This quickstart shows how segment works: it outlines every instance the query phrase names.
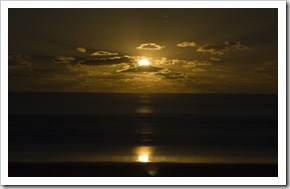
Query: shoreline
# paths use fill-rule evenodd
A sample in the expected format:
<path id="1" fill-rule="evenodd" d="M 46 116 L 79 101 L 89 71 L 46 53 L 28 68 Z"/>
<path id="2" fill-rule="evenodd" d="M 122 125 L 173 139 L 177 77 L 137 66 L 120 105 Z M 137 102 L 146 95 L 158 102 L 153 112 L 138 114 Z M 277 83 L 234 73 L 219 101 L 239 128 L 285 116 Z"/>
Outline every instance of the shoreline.
<path id="1" fill-rule="evenodd" d="M 8 176 L 11 177 L 153 177 L 151 176 L 160 177 L 278 177 L 278 164 L 204 164 L 182 163 L 141 163 L 135 162 L 131 163 L 115 162 L 98 162 L 94 163 L 86 162 L 61 162 L 31 163 L 9 162 L 8 165 Z"/>

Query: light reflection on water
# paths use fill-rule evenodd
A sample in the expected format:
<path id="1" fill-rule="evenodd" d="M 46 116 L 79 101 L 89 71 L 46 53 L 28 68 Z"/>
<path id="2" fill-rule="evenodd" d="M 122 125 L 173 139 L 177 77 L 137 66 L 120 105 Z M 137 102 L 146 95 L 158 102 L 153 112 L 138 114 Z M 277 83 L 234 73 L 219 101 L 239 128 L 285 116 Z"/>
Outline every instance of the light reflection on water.
<path id="1" fill-rule="evenodd" d="M 150 95 L 146 94 L 140 94 L 138 102 L 139 102 L 137 107 L 135 113 L 140 114 L 144 114 L 144 117 L 140 118 L 143 120 L 139 122 L 136 128 L 137 130 L 139 141 L 144 145 L 148 145 L 148 143 L 152 143 L 153 142 L 154 126 L 152 123 L 152 121 L 146 116 L 149 114 L 153 114 L 154 112 L 151 103 Z"/>
<path id="2" fill-rule="evenodd" d="M 158 148 L 150 146 L 138 146 L 133 149 L 133 154 L 132 151 L 127 151 L 127 154 L 113 154 L 107 155 L 103 154 L 87 155 L 79 155 L 73 154 L 66 156 L 61 157 L 59 156 L 55 156 L 56 159 L 50 159 L 50 161 L 79 162 L 77 161 L 86 162 L 129 162 L 152 163 L 158 163 L 162 162 L 175 163 L 256 163 L 261 164 L 266 163 L 278 163 L 273 157 L 266 157 L 262 158 L 259 156 L 249 156 L 233 155 L 229 156 L 223 155 L 184 155 L 186 154 L 180 155 L 175 154 L 169 152 L 165 154 L 161 154 L 158 152 Z M 24 158 L 22 161 L 26 161 Z M 28 163 L 30 161 L 27 159 Z"/>
<path id="3" fill-rule="evenodd" d="M 266 149 L 259 150 L 260 146 L 264 141 L 261 139 L 273 136 L 269 124 L 266 128 L 255 124 L 250 136 L 247 128 L 249 127 L 247 124 L 245 129 L 234 125 L 237 131 L 228 122 L 222 123 L 224 118 L 217 120 L 222 122 L 208 124 L 207 120 L 202 119 L 189 111 L 187 118 L 183 112 L 189 110 L 205 112 L 211 115 L 209 109 L 203 108 L 197 103 L 197 107 L 191 109 L 186 106 L 181 105 L 185 100 L 178 103 L 171 99 L 165 99 L 150 95 L 142 94 L 134 98 L 134 102 L 129 105 L 118 109 L 124 109 L 124 118 L 114 112 L 111 117 L 83 118 L 79 121 L 74 119 L 65 121 L 67 117 L 54 117 L 51 119 L 36 120 L 42 125 L 46 125 L 47 120 L 51 121 L 50 125 L 44 128 L 40 134 L 52 139 L 46 143 L 39 143 L 39 141 L 32 146 L 28 142 L 18 146 L 21 150 L 13 152 L 9 152 L 9 160 L 20 161 L 58 161 L 119 162 L 150 162 L 201 163 L 277 163 L 275 151 L 270 151 Z M 39 126 L 35 124 L 31 128 L 35 128 L 36 134 L 27 130 L 23 134 L 24 138 L 29 138 L 24 134 L 27 133 L 36 138 L 39 133 Z M 221 141 L 231 140 L 236 135 L 235 141 L 239 140 L 240 143 L 237 142 L 237 148 L 230 143 L 222 143 Z M 16 122 L 20 129 L 25 122 Z M 254 133 L 260 133 L 260 137 L 252 137 Z M 250 139 L 255 143 L 252 148 L 249 143 Z M 30 123 L 34 123 L 33 117 L 29 117 Z M 200 122 L 196 121 L 190 117 L 195 116 Z M 258 128 L 263 128 L 263 132 L 259 132 Z M 57 133 L 59 138 L 53 136 Z M 176 103 L 170 104 L 171 100 Z M 114 121 L 115 116 L 118 120 Z M 58 118 L 55 122 L 52 120 Z M 133 112 L 134 116 L 130 117 Z"/>
<path id="4" fill-rule="evenodd" d="M 146 120 L 145 116 L 144 119 L 139 125 L 138 124 L 137 131 L 139 137 L 139 141 L 145 146 L 139 146 L 134 150 L 136 155 L 137 155 L 136 160 L 138 162 L 144 162 L 142 163 L 152 162 L 153 158 L 153 147 L 147 145 L 153 141 L 152 136 L 154 133 L 154 128 L 152 124 L 150 124 L 150 120 Z M 136 113 L 139 114 L 150 114 L 154 113 L 151 104 L 150 96 L 145 94 L 143 94 L 139 96 L 139 105 L 136 109 Z"/>
<path id="5" fill-rule="evenodd" d="M 136 109 L 136 113 L 142 114 L 146 114 L 153 113 L 153 110 L 148 106 L 141 106 Z"/>
<path id="6" fill-rule="evenodd" d="M 141 114 L 149 114 L 154 113 L 152 108 L 151 105 L 150 95 L 143 94 L 139 96 L 138 102 L 139 102 L 137 107 L 135 111 L 136 113 Z"/>
<path id="7" fill-rule="evenodd" d="M 142 162 L 151 162 L 152 160 L 153 152 L 153 148 L 149 146 L 139 146 L 141 147 L 137 147 L 135 150 L 135 152 L 138 158 L 137 161 Z"/>
<path id="8" fill-rule="evenodd" d="M 144 144 L 146 143 L 153 142 L 153 137 L 152 137 L 154 133 L 154 129 L 153 125 L 145 122 L 146 123 L 142 123 L 138 125 L 137 130 L 139 141 Z"/>

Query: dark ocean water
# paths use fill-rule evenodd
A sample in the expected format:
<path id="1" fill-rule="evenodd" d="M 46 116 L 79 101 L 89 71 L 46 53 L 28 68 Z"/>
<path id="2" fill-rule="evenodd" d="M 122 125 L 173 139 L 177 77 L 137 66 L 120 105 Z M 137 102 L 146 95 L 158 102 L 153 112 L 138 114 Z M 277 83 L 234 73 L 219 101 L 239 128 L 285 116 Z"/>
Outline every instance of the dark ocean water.
<path id="1" fill-rule="evenodd" d="M 96 94 L 74 93 L 9 93 L 9 119 L 8 123 L 9 135 L 9 162 L 16 162 L 99 162 L 107 161 L 122 162 L 134 162 L 143 161 L 158 162 L 222 163 L 278 163 L 278 95 L 272 95 L 186 94 Z"/>

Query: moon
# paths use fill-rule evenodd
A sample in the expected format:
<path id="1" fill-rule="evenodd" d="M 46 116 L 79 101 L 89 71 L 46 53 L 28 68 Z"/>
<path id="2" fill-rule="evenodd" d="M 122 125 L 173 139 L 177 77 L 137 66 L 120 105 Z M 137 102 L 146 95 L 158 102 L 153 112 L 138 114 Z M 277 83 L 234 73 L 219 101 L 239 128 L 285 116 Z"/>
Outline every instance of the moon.
<path id="1" fill-rule="evenodd" d="M 150 62 L 146 59 L 142 59 L 138 61 L 138 65 L 141 66 L 149 66 Z"/>

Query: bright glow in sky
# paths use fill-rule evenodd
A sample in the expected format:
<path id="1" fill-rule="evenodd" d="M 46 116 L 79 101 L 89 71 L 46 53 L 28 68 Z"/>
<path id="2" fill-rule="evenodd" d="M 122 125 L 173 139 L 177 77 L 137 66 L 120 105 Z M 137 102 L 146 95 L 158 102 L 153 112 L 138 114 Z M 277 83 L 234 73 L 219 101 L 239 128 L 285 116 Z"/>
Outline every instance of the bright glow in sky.
<path id="1" fill-rule="evenodd" d="M 146 59 L 142 59 L 138 61 L 139 66 L 147 66 L 151 63 Z"/>

